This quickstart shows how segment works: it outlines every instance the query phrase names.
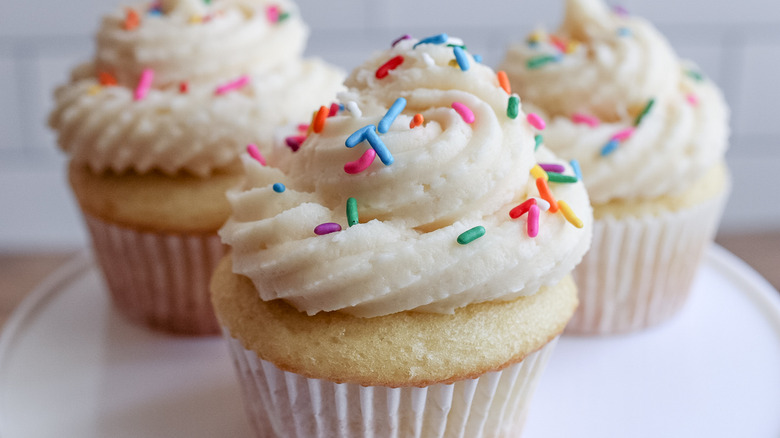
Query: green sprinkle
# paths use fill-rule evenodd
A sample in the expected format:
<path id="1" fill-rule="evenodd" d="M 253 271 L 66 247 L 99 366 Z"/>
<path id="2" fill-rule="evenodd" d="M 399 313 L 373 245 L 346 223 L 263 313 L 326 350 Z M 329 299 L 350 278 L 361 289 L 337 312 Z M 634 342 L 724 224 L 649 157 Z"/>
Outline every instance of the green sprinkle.
<path id="1" fill-rule="evenodd" d="M 519 113 L 519 97 L 514 95 L 509 98 L 507 110 L 507 116 L 512 119 L 516 119 Z"/>
<path id="2" fill-rule="evenodd" d="M 279 14 L 278 21 L 279 23 L 284 21 L 290 17 L 290 13 L 288 12 L 281 12 L 283 13 Z"/>
<path id="3" fill-rule="evenodd" d="M 645 107 L 642 111 L 637 117 L 635 121 L 634 126 L 638 126 L 646 115 L 647 115 L 653 106 L 655 102 L 655 98 L 651 99 L 650 99 Z"/>
<path id="4" fill-rule="evenodd" d="M 540 68 L 549 63 L 559 61 L 559 57 L 554 55 L 540 55 L 542 56 L 533 57 L 527 61 L 527 67 L 530 69 L 536 69 Z"/>
<path id="5" fill-rule="evenodd" d="M 355 198 L 350 197 L 347 201 L 346 207 L 346 211 L 348 223 L 349 228 L 350 227 L 359 223 L 359 218 L 358 213 L 357 202 Z"/>
<path id="6" fill-rule="evenodd" d="M 691 70 L 687 70 L 686 72 L 687 76 L 691 77 L 693 79 L 698 82 L 702 82 L 705 79 L 703 74 L 697 71 Z"/>
<path id="7" fill-rule="evenodd" d="M 486 229 L 482 226 L 477 226 L 473 228 L 464 232 L 458 236 L 457 241 L 459 244 L 464 245 L 468 244 L 481 237 L 485 235 Z"/>
<path id="8" fill-rule="evenodd" d="M 535 140 L 535 151 L 538 150 L 538 149 L 543 142 L 543 136 L 540 134 L 536 134 L 534 138 Z"/>
<path id="9" fill-rule="evenodd" d="M 549 182 L 560 183 L 576 183 L 578 180 L 576 176 L 566 175 L 554 172 L 547 172 Z"/>
<path id="10" fill-rule="evenodd" d="M 465 45 L 461 44 L 462 45 L 455 44 L 449 43 L 451 44 L 447 44 L 447 47 L 459 47 L 464 50 L 467 50 L 467 47 Z"/>

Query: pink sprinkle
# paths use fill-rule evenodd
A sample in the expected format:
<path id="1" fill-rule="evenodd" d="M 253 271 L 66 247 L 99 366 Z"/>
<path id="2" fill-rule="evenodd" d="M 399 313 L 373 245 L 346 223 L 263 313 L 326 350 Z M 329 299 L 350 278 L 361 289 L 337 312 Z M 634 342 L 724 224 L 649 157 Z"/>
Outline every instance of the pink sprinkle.
<path id="1" fill-rule="evenodd" d="M 529 123 L 535 128 L 539 130 L 544 130 L 546 126 L 545 122 L 541 117 L 534 113 L 529 113 L 526 118 Z"/>
<path id="2" fill-rule="evenodd" d="M 473 123 L 475 120 L 475 116 L 471 109 L 463 103 L 457 102 L 452 102 L 451 106 L 462 118 L 466 123 Z"/>
<path id="3" fill-rule="evenodd" d="M 527 226 L 527 233 L 529 237 L 534 238 L 538 235 L 539 227 L 539 219 L 540 211 L 538 205 L 531 205 L 528 211 Z"/>
<path id="4" fill-rule="evenodd" d="M 698 106 L 699 101 L 698 96 L 692 93 L 691 93 L 686 96 L 687 101 L 693 106 Z"/>
<path id="5" fill-rule="evenodd" d="M 300 132 L 304 132 L 308 131 L 310 125 L 308 124 L 302 123 L 297 126 L 298 131 Z"/>
<path id="6" fill-rule="evenodd" d="M 285 138 L 285 142 L 287 146 L 291 148 L 293 152 L 297 152 L 297 151 L 305 140 L 306 140 L 306 136 L 291 136 Z"/>
<path id="7" fill-rule="evenodd" d="M 228 92 L 233 90 L 238 89 L 248 84 L 250 80 L 249 76 L 245 75 L 235 80 L 224 85 L 220 86 L 216 89 L 216 95 L 222 95 Z"/>
<path id="8" fill-rule="evenodd" d="M 253 158 L 261 164 L 261 165 L 266 166 L 266 161 L 265 159 L 255 144 L 249 144 L 247 147 L 247 153 Z"/>
<path id="9" fill-rule="evenodd" d="M 349 174 L 357 174 L 362 172 L 368 168 L 373 162 L 376 156 L 376 151 L 372 148 L 366 150 L 358 160 L 351 162 L 345 163 L 344 168 L 345 172 Z"/>
<path id="10" fill-rule="evenodd" d="M 279 20 L 280 13 L 279 11 L 279 7 L 275 5 L 272 5 L 267 7 L 266 11 L 267 19 L 272 23 L 277 23 Z"/>
<path id="11" fill-rule="evenodd" d="M 338 112 L 340 109 L 340 105 L 337 103 L 332 103 L 329 109 L 329 112 L 328 117 L 332 117 L 338 114 Z"/>
<path id="12" fill-rule="evenodd" d="M 151 87 L 153 81 L 154 75 L 154 71 L 151 69 L 144 69 L 140 78 L 139 83 L 135 91 L 134 98 L 136 101 L 144 99 L 148 93 Z"/>
<path id="13" fill-rule="evenodd" d="M 546 172 L 562 173 L 566 171 L 564 166 L 559 164 L 545 163 L 539 163 L 539 166 Z"/>
<path id="14" fill-rule="evenodd" d="M 320 235 L 324 235 L 340 231 L 343 229 L 338 223 L 324 223 L 317 226 L 314 230 L 315 234 Z"/>
<path id="15" fill-rule="evenodd" d="M 599 119 L 595 117 L 580 113 L 574 113 L 571 118 L 574 123 L 583 123 L 588 125 L 591 127 L 597 127 L 600 123 Z"/>
<path id="16" fill-rule="evenodd" d="M 632 136 L 635 130 L 635 128 L 633 127 L 629 127 L 615 134 L 611 137 L 611 140 L 621 141 L 625 141 L 626 140 Z"/>

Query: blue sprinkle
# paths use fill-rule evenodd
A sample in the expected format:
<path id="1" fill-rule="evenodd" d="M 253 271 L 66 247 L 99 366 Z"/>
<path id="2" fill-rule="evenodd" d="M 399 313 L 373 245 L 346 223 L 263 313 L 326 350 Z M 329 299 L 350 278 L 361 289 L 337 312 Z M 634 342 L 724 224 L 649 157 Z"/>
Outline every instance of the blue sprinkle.
<path id="1" fill-rule="evenodd" d="M 481 55 L 475 54 L 474 53 L 473 57 L 476 63 L 482 63 L 483 57 Z"/>
<path id="2" fill-rule="evenodd" d="M 442 33 L 437 35 L 436 35 L 425 38 L 416 43 L 413 47 L 414 48 L 421 44 L 441 44 L 445 43 L 448 39 L 447 33 Z"/>
<path id="3" fill-rule="evenodd" d="M 630 29 L 625 27 L 620 27 L 622 28 L 618 28 L 617 33 L 619 36 L 626 37 L 632 35 L 632 33 Z"/>
<path id="4" fill-rule="evenodd" d="M 405 107 L 407 103 L 406 99 L 402 97 L 396 98 L 396 100 L 388 110 L 384 117 L 380 121 L 377 126 L 377 131 L 380 133 L 386 133 L 398 115 L 402 112 Z"/>
<path id="5" fill-rule="evenodd" d="M 344 111 L 345 109 L 345 105 L 343 103 L 339 103 L 339 111 Z"/>
<path id="6" fill-rule="evenodd" d="M 467 71 L 470 67 L 470 63 L 466 54 L 461 47 L 455 46 L 454 45 L 453 50 L 457 62 L 462 71 Z"/>
<path id="7" fill-rule="evenodd" d="M 354 147 L 366 139 L 366 133 L 375 129 L 374 125 L 368 125 L 362 128 L 361 128 L 349 136 L 346 141 L 345 145 L 350 148 Z"/>
<path id="8" fill-rule="evenodd" d="M 619 145 L 619 144 L 618 140 L 611 140 L 602 148 L 601 152 L 601 156 L 606 156 L 610 154 L 616 150 Z"/>
<path id="9" fill-rule="evenodd" d="M 286 189 L 285 185 L 281 183 L 274 183 L 272 187 L 275 192 L 280 193 L 284 192 Z"/>
<path id="10" fill-rule="evenodd" d="M 582 175 L 580 166 L 578 161 L 576 160 L 571 160 L 570 163 L 571 167 L 572 167 L 575 174 L 575 175 L 579 181 L 582 181 Z"/>
<path id="11" fill-rule="evenodd" d="M 381 140 L 375 130 L 371 129 L 372 130 L 366 131 L 366 138 L 371 146 L 384 165 L 391 165 L 394 161 L 393 157 L 390 153 L 386 146 Z M 373 128 L 373 125 L 370 126 Z"/>

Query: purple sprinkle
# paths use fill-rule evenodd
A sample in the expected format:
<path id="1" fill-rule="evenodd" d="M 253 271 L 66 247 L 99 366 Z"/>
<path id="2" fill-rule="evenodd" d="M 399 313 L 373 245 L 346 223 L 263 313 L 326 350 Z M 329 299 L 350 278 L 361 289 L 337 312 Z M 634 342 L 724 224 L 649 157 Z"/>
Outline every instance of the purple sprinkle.
<path id="1" fill-rule="evenodd" d="M 317 226 L 314 231 L 316 235 L 324 235 L 340 231 L 342 230 L 342 226 L 337 223 L 324 223 Z"/>
<path id="2" fill-rule="evenodd" d="M 543 163 L 539 163 L 540 166 L 544 171 L 549 172 L 562 173 L 565 171 L 565 167 L 563 165 L 557 164 Z"/>
<path id="3" fill-rule="evenodd" d="M 625 17 L 629 15 L 629 11 L 624 7 L 620 5 L 616 5 L 612 7 L 614 14 Z"/>
<path id="4" fill-rule="evenodd" d="M 412 36 L 408 34 L 404 34 L 404 35 L 400 37 L 392 42 L 392 47 L 395 47 L 395 45 L 404 40 L 412 38 L 410 37 Z"/>
<path id="5" fill-rule="evenodd" d="M 304 136 L 290 136 L 285 139 L 286 145 L 291 148 L 293 152 L 297 152 L 301 145 L 305 140 L 307 138 Z"/>

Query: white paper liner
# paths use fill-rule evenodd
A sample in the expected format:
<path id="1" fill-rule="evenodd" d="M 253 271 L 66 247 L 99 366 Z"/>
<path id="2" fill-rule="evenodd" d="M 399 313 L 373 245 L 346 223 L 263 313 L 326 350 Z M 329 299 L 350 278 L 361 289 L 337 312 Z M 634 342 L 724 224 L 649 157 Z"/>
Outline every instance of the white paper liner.
<path id="1" fill-rule="evenodd" d="M 221 332 L 211 304 L 209 286 L 211 274 L 226 250 L 216 233 L 204 234 L 174 234 L 143 232 L 119 226 L 88 215 L 84 215 L 91 236 L 96 258 L 102 270 L 115 307 L 132 319 L 154 329 L 181 335 L 215 335 Z"/>
<path id="2" fill-rule="evenodd" d="M 626 333 L 650 327 L 666 321 L 679 311 L 687 299 L 693 279 L 706 248 L 713 239 L 729 190 L 725 190 L 722 195 L 690 208 L 655 216 L 615 219 L 611 217 L 594 221 L 593 239 L 591 248 L 573 274 L 578 290 L 580 305 L 566 328 L 566 334 L 599 335 Z"/>
<path id="3" fill-rule="evenodd" d="M 557 338 L 523 360 L 500 371 L 487 373 L 477 378 L 446 384 L 437 384 L 421 388 L 413 387 L 396 388 L 332 382 L 325 380 L 308 378 L 281 370 L 271 363 L 258 358 L 254 352 L 245 349 L 239 340 L 234 339 L 227 329 L 223 329 L 241 384 L 246 410 L 257 437 L 300 438 L 362 438 L 366 437 L 387 438 L 490 438 L 519 436 L 524 423 L 530 400 L 543 370 L 556 343 Z"/>

